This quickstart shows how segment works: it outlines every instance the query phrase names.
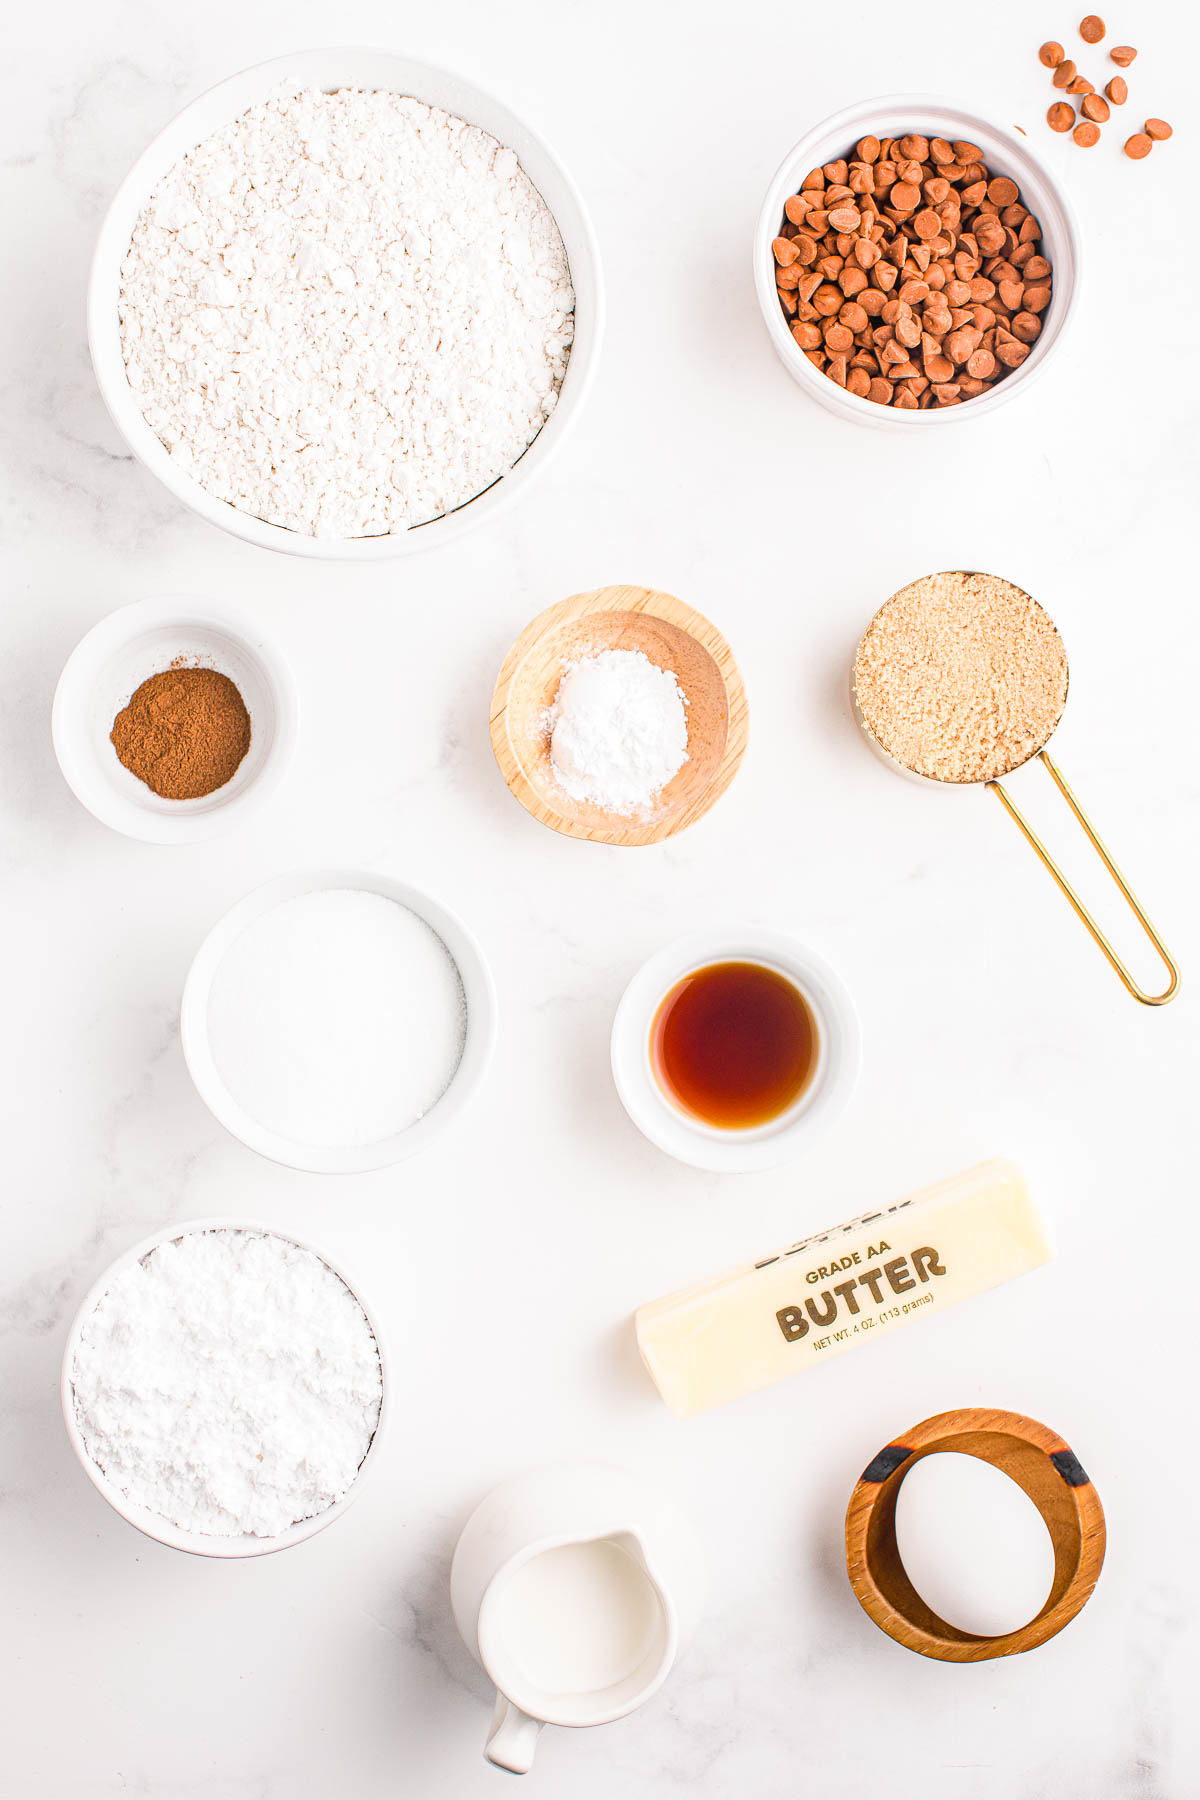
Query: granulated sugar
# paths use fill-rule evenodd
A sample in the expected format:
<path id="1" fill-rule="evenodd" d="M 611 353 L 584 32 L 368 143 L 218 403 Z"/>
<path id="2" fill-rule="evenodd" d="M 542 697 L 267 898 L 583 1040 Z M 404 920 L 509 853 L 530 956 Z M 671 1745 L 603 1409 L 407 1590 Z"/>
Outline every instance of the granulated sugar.
<path id="1" fill-rule="evenodd" d="M 1058 630 L 1037 602 L 1009 582 L 987 574 L 947 572 L 926 576 L 901 590 L 881 608 L 861 640 L 854 665 L 855 696 L 868 728 L 884 750 L 914 772 L 949 782 L 976 782 L 995 778 L 1019 766 L 1045 744 L 1058 722 L 1067 698 L 1067 656 Z"/>
<path id="2" fill-rule="evenodd" d="M 673 672 L 656 666 L 642 651 L 611 649 L 583 658 L 567 667 L 546 718 L 552 767 L 558 783 L 572 799 L 593 804 L 615 814 L 628 816 L 645 811 L 688 758 L 686 699 Z"/>
<path id="3" fill-rule="evenodd" d="M 574 298 L 564 247 L 554 218 L 509 148 L 457 117 L 396 93 L 348 90 L 280 95 L 254 107 L 187 153 L 163 177 L 136 222 L 123 270 L 119 310 L 126 377 L 147 421 L 179 467 L 213 496 L 258 519 L 312 536 L 346 538 L 401 532 L 471 501 L 517 462 L 554 408 L 572 342 Z"/>
<path id="4" fill-rule="evenodd" d="M 118 1274 L 82 1328 L 71 1374 L 76 1419 L 89 1455 L 123 1496 L 185 1530 L 216 1536 L 273 1536 L 337 1503 L 352 1484 L 380 1421 L 382 1377 L 378 1347 L 364 1311 L 340 1277 L 316 1255 L 275 1234 L 219 1229 L 186 1233 Z"/>
<path id="5" fill-rule="evenodd" d="M 278 904 L 252 921 L 228 947 L 213 977 L 208 1006 L 209 1041 L 216 1068 L 231 1095 L 255 1121 L 296 1144 L 345 1147 L 375 1143 L 407 1128 L 428 1112 L 449 1086 L 461 1059 L 466 1029 L 465 997 L 457 966 L 441 938 L 411 910 L 378 893 L 348 888 L 318 889 Z"/>

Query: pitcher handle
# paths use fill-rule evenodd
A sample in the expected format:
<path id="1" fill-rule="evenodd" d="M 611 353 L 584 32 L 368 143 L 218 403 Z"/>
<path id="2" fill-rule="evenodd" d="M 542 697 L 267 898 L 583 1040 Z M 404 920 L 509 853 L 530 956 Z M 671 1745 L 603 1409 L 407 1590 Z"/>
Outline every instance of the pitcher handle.
<path id="1" fill-rule="evenodd" d="M 486 1759 L 495 1765 L 517 1774 L 527 1773 L 531 1768 L 542 1723 L 527 1715 L 498 1691 L 484 1754 Z"/>

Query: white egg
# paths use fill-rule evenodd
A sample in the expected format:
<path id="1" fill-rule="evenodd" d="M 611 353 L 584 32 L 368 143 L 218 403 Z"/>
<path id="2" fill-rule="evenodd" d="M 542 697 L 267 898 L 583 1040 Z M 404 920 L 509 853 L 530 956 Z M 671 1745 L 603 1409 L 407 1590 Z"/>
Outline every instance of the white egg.
<path id="1" fill-rule="evenodd" d="M 1053 1546 L 1044 1519 L 1022 1488 L 1001 1470 L 971 1455 L 948 1451 L 927 1455 L 914 1464 L 900 1486 L 895 1515 L 897 1546 L 908 1577 L 924 1601 L 941 1619 L 967 1633 L 997 1637 L 1021 1627 L 1039 1613 L 1052 1587 L 1054 1564 Z"/>

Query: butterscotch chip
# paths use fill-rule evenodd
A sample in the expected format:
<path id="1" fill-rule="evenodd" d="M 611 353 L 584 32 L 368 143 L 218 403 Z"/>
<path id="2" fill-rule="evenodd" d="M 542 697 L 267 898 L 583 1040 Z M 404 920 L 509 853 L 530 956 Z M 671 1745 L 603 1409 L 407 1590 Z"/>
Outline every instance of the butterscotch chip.
<path id="1" fill-rule="evenodd" d="M 1046 115 L 1047 121 L 1053 131 L 1062 133 L 1070 130 L 1075 120 L 1075 113 L 1074 108 L 1065 102 L 1058 102 L 1051 105 Z"/>
<path id="2" fill-rule="evenodd" d="M 983 381 L 990 379 L 995 372 L 996 364 L 993 354 L 984 347 L 973 352 L 966 364 L 968 375 L 978 380 Z"/>
<path id="3" fill-rule="evenodd" d="M 955 160 L 952 145 L 946 140 L 935 137 L 930 140 L 929 153 L 934 162 L 940 164 L 948 164 Z"/>
<path id="4" fill-rule="evenodd" d="M 892 383 L 880 377 L 870 380 L 867 397 L 872 401 L 881 404 L 890 404 L 892 400 L 894 391 Z"/>
<path id="5" fill-rule="evenodd" d="M 1088 80 L 1081 76 L 1077 76 L 1068 84 L 1067 92 L 1073 95 L 1086 95 L 1094 93 L 1094 85 Z"/>
<path id="6" fill-rule="evenodd" d="M 1077 125 L 1072 133 L 1074 141 L 1082 147 L 1092 147 L 1100 140 L 1100 127 L 1090 120 L 1084 120 Z"/>
<path id="7" fill-rule="evenodd" d="M 1002 341 L 998 340 L 995 353 L 999 361 L 1009 368 L 1017 367 L 1026 359 L 1029 353 L 1028 346 L 1013 337 L 1009 337 Z"/>
<path id="8" fill-rule="evenodd" d="M 828 351 L 843 354 L 853 350 L 854 336 L 849 327 L 837 321 L 828 322 L 824 329 L 824 341 Z"/>
<path id="9" fill-rule="evenodd" d="M 1124 69 L 1133 63 L 1137 55 L 1136 47 L 1126 45 L 1111 48 L 1109 54 L 1111 61 Z"/>
<path id="10" fill-rule="evenodd" d="M 1053 76 L 1053 85 L 1058 88 L 1066 88 L 1077 72 L 1075 62 L 1067 58 L 1056 67 Z"/>
<path id="11" fill-rule="evenodd" d="M 1146 133 L 1135 133 L 1126 142 L 1124 148 L 1126 155 L 1132 159 L 1139 160 L 1148 156 L 1152 148 L 1152 140 Z"/>
<path id="12" fill-rule="evenodd" d="M 806 214 L 810 209 L 810 202 L 802 193 L 788 197 L 784 209 L 786 218 L 793 224 L 800 225 L 803 221 Z"/>
<path id="13" fill-rule="evenodd" d="M 1103 19 L 1096 15 L 1087 15 L 1080 21 L 1079 32 L 1082 39 L 1089 44 L 1096 44 L 1104 38 L 1106 29 Z"/>
<path id="14" fill-rule="evenodd" d="M 783 237 L 778 237 L 773 241 L 772 249 L 776 262 L 782 267 L 786 267 L 795 262 L 799 253 L 794 241 Z"/>
<path id="15" fill-rule="evenodd" d="M 1116 76 L 1107 83 L 1104 91 L 1110 102 L 1115 105 L 1122 105 L 1126 102 L 1128 95 L 1127 83 L 1122 77 Z"/>
<path id="16" fill-rule="evenodd" d="M 804 350 L 811 350 L 819 348 L 822 340 L 820 330 L 815 324 L 798 321 L 791 326 L 791 332 L 797 344 Z"/>
<path id="17" fill-rule="evenodd" d="M 918 206 L 921 198 L 920 188 L 915 183 L 899 181 L 892 186 L 889 198 L 891 205 L 899 211 L 909 212 Z"/>
<path id="18" fill-rule="evenodd" d="M 1081 109 L 1084 117 L 1097 123 L 1107 122 L 1110 117 L 1110 109 L 1108 103 L 1102 96 L 1092 93 L 1085 96 L 1082 102 Z"/>
<path id="19" fill-rule="evenodd" d="M 864 398 L 868 396 L 871 383 L 871 379 L 863 367 L 859 366 L 848 369 L 845 386 L 847 391 Z"/>
<path id="20" fill-rule="evenodd" d="M 869 316 L 864 308 L 856 302 L 848 301 L 841 309 L 838 316 L 840 323 L 849 329 L 853 334 L 867 329 L 869 325 Z"/>
<path id="21" fill-rule="evenodd" d="M 1052 40 L 1043 43 L 1038 52 L 1039 61 L 1046 67 L 1052 69 L 1057 67 L 1063 62 L 1065 55 L 1064 47 L 1056 41 Z"/>
<path id="22" fill-rule="evenodd" d="M 1161 141 L 1168 139 L 1173 135 L 1172 128 L 1165 120 L 1157 118 L 1148 118 L 1144 124 L 1144 131 L 1152 140 Z"/>
<path id="23" fill-rule="evenodd" d="M 1032 256 L 1025 263 L 1022 271 L 1023 279 L 1027 282 L 1038 282 L 1048 279 L 1051 274 L 1051 266 L 1047 259 L 1041 256 Z"/>
<path id="24" fill-rule="evenodd" d="M 996 207 L 1007 206 L 1019 200 L 1019 190 L 1016 183 L 1007 177 L 1000 176 L 992 179 L 988 185 L 988 197 Z"/>
<path id="25" fill-rule="evenodd" d="M 868 135 L 859 141 L 856 147 L 856 155 L 858 160 L 872 165 L 879 159 L 881 146 L 878 138 L 872 135 Z"/>
<path id="26" fill-rule="evenodd" d="M 928 158 L 930 153 L 929 141 L 925 136 L 917 134 L 909 134 L 899 140 L 899 149 L 902 156 L 907 159 L 922 162 Z"/>
<path id="27" fill-rule="evenodd" d="M 840 206 L 828 211 L 828 221 L 835 231 L 842 233 L 854 232 L 860 224 L 860 214 L 857 208 L 850 206 Z"/>

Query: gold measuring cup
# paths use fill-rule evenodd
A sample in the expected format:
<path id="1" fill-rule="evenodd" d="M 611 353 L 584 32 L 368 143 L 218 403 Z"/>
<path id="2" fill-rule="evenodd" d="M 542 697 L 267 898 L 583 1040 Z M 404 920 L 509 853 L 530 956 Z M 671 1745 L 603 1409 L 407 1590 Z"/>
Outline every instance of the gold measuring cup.
<path id="1" fill-rule="evenodd" d="M 1163 1006 L 1175 996 L 1180 984 L 1179 970 L 1154 927 L 1045 746 L 1061 718 L 1066 698 L 1065 685 L 1062 704 L 1037 743 L 983 781 L 983 785 L 995 793 L 1128 991 L 1138 1001 L 1148 1006 Z M 1003 784 L 1002 778 L 1035 758 L 1041 762 L 1163 962 L 1170 980 L 1161 993 L 1148 994 L 1137 984 L 1114 947 Z M 871 723 L 859 702 L 856 655 L 851 674 L 851 693 L 856 718 L 874 748 L 896 770 L 916 780 L 940 786 L 977 785 L 968 781 L 950 781 L 911 766 L 892 750 Z M 1004 583 L 1035 608 L 1057 637 L 1057 630 L 1041 605 L 1011 583 Z M 874 624 L 907 589 L 901 589 L 879 608 L 863 635 L 864 640 Z M 949 571 L 944 573 L 970 575 L 977 571 Z M 1064 678 L 1067 665 L 1063 650 Z"/>

